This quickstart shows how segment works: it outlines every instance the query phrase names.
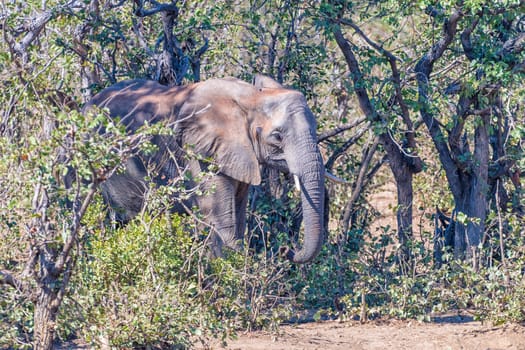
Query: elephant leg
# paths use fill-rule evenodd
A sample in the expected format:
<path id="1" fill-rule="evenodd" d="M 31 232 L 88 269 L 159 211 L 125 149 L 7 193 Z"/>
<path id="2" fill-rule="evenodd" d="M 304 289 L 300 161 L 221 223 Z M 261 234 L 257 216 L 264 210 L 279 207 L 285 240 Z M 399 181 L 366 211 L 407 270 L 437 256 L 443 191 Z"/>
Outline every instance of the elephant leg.
<path id="1" fill-rule="evenodd" d="M 237 231 L 236 214 L 237 209 L 236 198 L 237 188 L 238 182 L 230 177 L 223 174 L 218 174 L 204 184 L 205 194 L 198 197 L 198 202 L 200 210 L 205 216 L 212 229 L 211 244 L 212 253 L 216 256 L 221 256 L 217 253 L 224 246 L 234 250 L 238 250 L 242 249 L 242 241 L 235 232 Z"/>
<path id="2" fill-rule="evenodd" d="M 235 199 L 236 218 L 236 222 L 235 239 L 241 242 L 244 240 L 244 235 L 246 227 L 246 209 L 248 200 L 249 188 L 250 185 L 241 182 L 237 182 L 237 189 Z"/>

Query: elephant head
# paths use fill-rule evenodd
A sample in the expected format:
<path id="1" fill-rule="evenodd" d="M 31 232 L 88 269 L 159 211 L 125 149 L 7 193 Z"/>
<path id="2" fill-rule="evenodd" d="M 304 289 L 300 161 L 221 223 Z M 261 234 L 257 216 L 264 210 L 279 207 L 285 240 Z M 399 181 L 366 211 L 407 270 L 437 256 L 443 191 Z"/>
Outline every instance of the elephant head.
<path id="1" fill-rule="evenodd" d="M 324 165 L 317 145 L 316 132 L 316 121 L 302 94 L 294 90 L 284 88 L 272 79 L 264 76 L 257 76 L 252 84 L 233 79 L 214 79 L 182 87 L 164 87 L 155 82 L 140 80 L 122 82 L 103 91 L 89 103 L 108 108 L 112 116 L 119 117 L 131 132 L 147 121 L 169 120 L 174 126 L 174 135 L 167 142 L 165 137 L 159 147 L 159 155 L 152 157 L 159 158 L 173 147 L 168 144 L 175 144 L 179 149 L 190 144 L 196 152 L 215 161 L 219 170 L 217 174 L 210 182 L 214 189 L 212 193 L 196 198 L 196 202 L 205 213 L 218 235 L 220 244 L 234 248 L 238 247 L 245 229 L 245 214 L 249 185 L 259 185 L 261 181 L 260 165 L 274 167 L 293 176 L 301 192 L 305 236 L 301 248 L 296 250 L 285 248 L 287 258 L 294 262 L 305 263 L 317 256 L 323 244 L 324 182 Z M 144 180 L 129 169 L 128 173 L 107 181 L 105 196 L 115 206 L 126 209 L 132 205 L 129 201 L 130 194 L 121 195 L 123 181 L 129 182 L 134 177 L 137 182 Z M 163 172 L 164 176 L 169 178 L 175 175 L 167 164 Z"/>
<path id="2" fill-rule="evenodd" d="M 257 75 L 253 83 L 258 90 L 257 104 L 262 115 L 252 125 L 255 131 L 257 148 L 256 149 L 257 158 L 262 163 L 293 175 L 296 186 L 300 191 L 303 214 L 304 237 L 302 250 L 296 251 L 286 248 L 286 255 L 292 261 L 300 263 L 309 261 L 317 255 L 322 247 L 324 236 L 323 231 L 324 201 L 324 164 L 317 145 L 316 126 L 316 120 L 307 105 L 305 97 L 297 91 L 284 89 L 281 85 L 267 77 Z"/>

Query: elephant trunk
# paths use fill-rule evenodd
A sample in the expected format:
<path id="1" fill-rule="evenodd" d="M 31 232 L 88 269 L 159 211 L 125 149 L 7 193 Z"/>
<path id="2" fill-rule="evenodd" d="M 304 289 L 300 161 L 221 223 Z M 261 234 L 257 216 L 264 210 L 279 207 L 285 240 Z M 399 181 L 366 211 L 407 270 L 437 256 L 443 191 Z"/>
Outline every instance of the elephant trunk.
<path id="1" fill-rule="evenodd" d="M 301 160 L 296 169 L 290 169 L 299 178 L 303 216 L 304 236 L 303 245 L 301 249 L 296 251 L 287 248 L 286 257 L 295 263 L 305 263 L 310 261 L 316 257 L 320 251 L 322 247 L 324 239 L 324 227 L 323 223 L 324 213 L 324 167 L 321 156 L 317 148 L 317 144 L 310 139 L 306 147 L 309 149 L 307 153 Z M 303 152 L 305 146 L 303 145 Z"/>

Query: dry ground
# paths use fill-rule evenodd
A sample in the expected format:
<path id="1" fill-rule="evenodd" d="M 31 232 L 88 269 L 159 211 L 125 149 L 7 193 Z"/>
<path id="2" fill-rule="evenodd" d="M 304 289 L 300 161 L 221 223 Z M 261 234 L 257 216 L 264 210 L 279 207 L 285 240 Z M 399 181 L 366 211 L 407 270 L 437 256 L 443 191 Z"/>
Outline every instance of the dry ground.
<path id="1" fill-rule="evenodd" d="M 465 322 L 455 317 L 449 317 L 430 323 L 422 323 L 415 321 L 378 321 L 362 324 L 355 322 L 343 322 L 331 321 L 282 326 L 278 335 L 266 332 L 253 332 L 239 335 L 237 340 L 229 341 L 227 348 L 215 344 L 211 349 L 248 350 L 312 350 L 316 349 L 329 350 L 379 350 L 390 349 L 423 350 L 450 350 L 463 349 L 486 350 L 498 350 L 502 349 L 515 350 L 525 349 L 525 326 L 516 324 L 500 326 L 483 325 L 479 322 L 470 321 Z"/>

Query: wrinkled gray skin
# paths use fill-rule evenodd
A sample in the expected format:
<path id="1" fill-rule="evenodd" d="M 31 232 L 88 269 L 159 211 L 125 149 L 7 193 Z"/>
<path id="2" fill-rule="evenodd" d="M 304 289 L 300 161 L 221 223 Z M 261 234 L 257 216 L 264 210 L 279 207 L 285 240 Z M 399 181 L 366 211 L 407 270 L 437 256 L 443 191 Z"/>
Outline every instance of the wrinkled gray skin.
<path id="1" fill-rule="evenodd" d="M 214 190 L 202 196 L 195 196 L 187 205 L 197 204 L 207 221 L 213 229 L 212 252 L 220 257 L 222 246 L 239 249 L 243 240 L 249 186 L 261 184 L 260 165 L 270 166 L 297 176 L 300 183 L 305 235 L 302 248 L 297 251 L 287 248 L 283 249 L 288 259 L 297 263 L 304 263 L 312 260 L 319 252 L 323 243 L 324 182 L 324 167 L 316 142 L 316 121 L 302 94 L 293 90 L 286 89 L 268 77 L 257 76 L 253 85 L 234 79 L 216 79 L 181 87 L 166 87 L 152 81 L 140 80 L 125 81 L 107 88 L 98 94 L 86 105 L 85 111 L 93 105 L 108 108 L 112 118 L 120 118 L 130 132 L 136 131 L 147 119 L 151 124 L 161 120 L 173 123 L 174 136 L 157 136 L 152 140 L 160 148 L 157 153 L 149 157 L 137 156 L 127 161 L 125 173 L 113 175 L 102 184 L 103 196 L 112 208 L 118 221 L 127 222 L 141 210 L 144 200 L 146 166 L 154 162 L 159 173 L 155 181 L 163 185 L 179 175 L 177 165 L 185 164 L 194 175 L 207 166 L 203 162 L 182 160 L 180 146 L 192 145 L 197 153 L 212 158 L 219 168 L 219 172 L 203 185 Z"/>

